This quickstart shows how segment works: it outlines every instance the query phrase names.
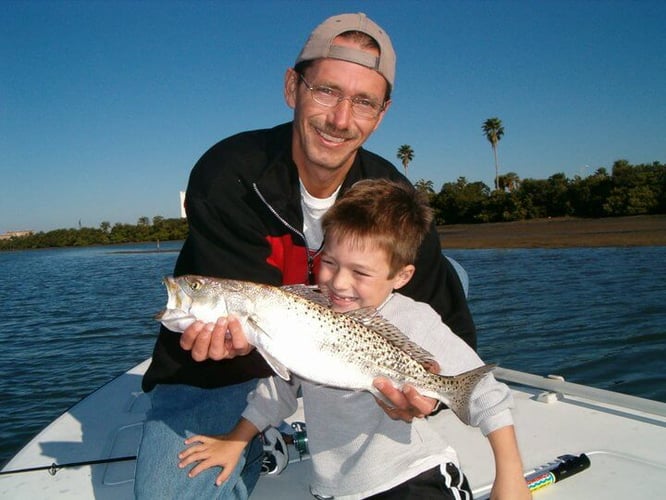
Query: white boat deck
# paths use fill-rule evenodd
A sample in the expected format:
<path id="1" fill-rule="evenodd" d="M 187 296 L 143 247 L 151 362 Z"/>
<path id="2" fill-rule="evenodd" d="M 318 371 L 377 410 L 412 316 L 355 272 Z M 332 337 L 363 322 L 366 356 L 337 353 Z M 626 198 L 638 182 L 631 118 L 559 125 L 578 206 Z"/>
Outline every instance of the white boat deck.
<path id="1" fill-rule="evenodd" d="M 666 490 L 666 404 L 546 379 L 508 370 L 497 369 L 497 378 L 517 379 L 523 384 L 533 384 L 569 394 L 544 393 L 543 389 L 511 384 L 516 402 L 514 413 L 519 441 L 527 473 L 561 455 L 586 453 L 592 465 L 585 471 L 535 492 L 534 499 L 591 499 L 664 498 Z M 147 360 L 103 387 L 73 407 L 40 433 L 4 467 L 0 476 L 0 498 L 99 499 L 133 499 L 134 460 L 74 466 L 65 465 L 135 456 L 149 399 L 140 390 L 140 379 L 147 366 Z M 465 472 L 475 492 L 475 498 L 486 498 L 493 479 L 494 467 L 489 446 L 478 430 L 467 427 L 449 413 L 447 425 L 452 443 L 458 452 Z M 261 478 L 252 499 L 290 500 L 311 499 L 308 488 L 309 467 L 307 462 L 291 463 L 280 476 Z M 53 475 L 46 470 L 53 462 L 64 466 Z M 35 468 L 39 470 L 8 473 Z M 302 415 L 297 415 L 294 420 L 302 420 Z"/>

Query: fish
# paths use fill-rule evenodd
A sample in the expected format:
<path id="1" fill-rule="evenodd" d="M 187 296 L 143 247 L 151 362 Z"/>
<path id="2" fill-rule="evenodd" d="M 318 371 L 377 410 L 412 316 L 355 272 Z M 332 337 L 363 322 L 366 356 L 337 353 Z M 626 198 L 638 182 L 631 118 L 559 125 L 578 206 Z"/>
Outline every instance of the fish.
<path id="1" fill-rule="evenodd" d="M 289 381 L 292 373 L 313 383 L 356 391 L 365 390 L 380 398 L 384 398 L 372 384 L 376 377 L 387 377 L 397 389 L 407 384 L 416 388 L 421 394 L 438 400 L 450 408 L 464 423 L 469 423 L 469 402 L 474 387 L 495 365 L 487 364 L 454 376 L 439 375 L 431 372 L 436 363 L 431 354 L 408 338 L 403 332 L 386 320 L 373 308 L 363 308 L 348 312 L 335 312 L 329 307 L 327 298 L 315 288 L 304 285 L 275 286 L 251 282 L 194 275 L 168 276 L 163 279 L 168 295 L 166 308 L 154 317 L 172 332 L 182 332 L 195 321 L 214 322 L 220 317 L 234 315 L 241 321 L 248 342 L 256 348 L 277 375 Z"/>

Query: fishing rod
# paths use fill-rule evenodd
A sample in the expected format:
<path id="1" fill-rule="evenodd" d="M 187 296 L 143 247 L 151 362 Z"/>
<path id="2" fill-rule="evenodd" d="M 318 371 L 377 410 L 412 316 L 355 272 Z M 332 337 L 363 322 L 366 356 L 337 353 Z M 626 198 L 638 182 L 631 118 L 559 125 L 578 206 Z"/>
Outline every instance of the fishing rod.
<path id="1" fill-rule="evenodd" d="M 578 456 L 572 455 L 563 455 L 559 457 L 553 462 L 540 467 L 534 472 L 526 476 L 528 487 L 532 492 L 572 476 L 588 468 L 591 463 L 589 458 L 584 453 Z M 104 464 L 136 460 L 137 456 L 125 456 L 104 459 L 75 462 L 63 464 L 52 463 L 51 465 L 5 471 L 0 471 L 0 475 L 4 475 L 24 473 L 40 471 L 47 471 L 51 476 L 55 476 L 59 470 L 66 468 L 72 468 L 84 466 Z"/>
<path id="2" fill-rule="evenodd" d="M 126 461 L 136 460 L 137 456 L 125 456 L 123 457 L 116 457 L 104 459 L 68 463 L 64 464 L 57 464 L 55 462 L 48 466 L 43 466 L 5 471 L 0 471 L 0 475 L 15 474 L 47 470 L 50 475 L 55 476 L 58 471 L 65 468 L 72 468 L 84 466 L 93 465 L 112 463 Z"/>

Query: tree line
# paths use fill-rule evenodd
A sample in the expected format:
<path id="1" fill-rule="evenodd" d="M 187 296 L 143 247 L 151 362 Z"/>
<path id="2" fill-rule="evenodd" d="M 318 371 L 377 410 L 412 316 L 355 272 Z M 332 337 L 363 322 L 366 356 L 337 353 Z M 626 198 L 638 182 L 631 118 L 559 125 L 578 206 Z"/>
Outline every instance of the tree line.
<path id="1" fill-rule="evenodd" d="M 445 184 L 436 192 L 431 181 L 421 179 L 415 183 L 416 187 L 427 194 L 434 210 L 436 223 L 440 225 L 447 224 L 496 222 L 563 216 L 584 217 L 602 217 L 666 213 L 666 164 L 659 163 L 632 165 L 626 160 L 618 160 L 613 165 L 610 174 L 604 167 L 587 177 L 576 176 L 571 180 L 563 173 L 557 173 L 546 179 L 521 179 L 513 172 L 497 176 L 498 189 L 492 189 L 482 182 L 469 182 L 464 176 Z M 0 241 L 0 250 L 15 250 L 57 247 L 70 247 L 155 241 L 181 240 L 186 238 L 188 231 L 186 218 L 167 219 L 156 215 L 151 221 L 148 217 L 140 217 L 136 225 L 104 222 L 97 228 L 59 229 Z M 413 158 L 413 152 L 410 148 L 402 151 Z"/>
<path id="2" fill-rule="evenodd" d="M 578 175 L 569 180 L 564 173 L 558 173 L 545 180 L 531 179 L 521 180 L 515 172 L 499 175 L 498 144 L 504 134 L 504 125 L 497 116 L 484 121 L 481 128 L 493 151 L 495 171 L 494 190 L 480 182 L 468 183 L 465 177 L 460 177 L 456 182 L 444 184 L 439 192 L 435 194 L 430 181 L 419 181 L 416 186 L 427 193 L 435 210 L 437 223 L 446 224 L 512 221 L 539 218 L 568 216 L 585 217 L 604 217 L 666 213 L 666 167 L 658 162 L 633 166 L 627 160 L 619 160 L 614 163 L 610 175 L 605 168 L 600 168 L 591 176 L 583 178 Z M 397 156 L 402 160 L 406 175 L 408 163 L 412 161 L 414 153 L 409 145 L 403 145 L 398 150 Z"/>
<path id="3" fill-rule="evenodd" d="M 151 220 L 147 217 L 140 217 L 136 225 L 121 223 L 116 223 L 112 226 L 110 222 L 102 222 L 99 228 L 83 227 L 40 232 L 31 235 L 16 237 L 6 240 L 0 240 L 0 250 L 18 250 L 44 248 L 75 247 L 114 244 L 179 240 L 185 239 L 188 233 L 187 219 L 181 218 L 165 218 L 161 216 L 156 216 Z"/>
<path id="4" fill-rule="evenodd" d="M 480 223 L 510 221 L 563 216 L 584 217 L 606 217 L 666 213 L 666 164 L 659 163 L 632 165 L 627 160 L 618 160 L 613 165 L 610 173 L 603 166 L 587 177 L 576 176 L 571 180 L 563 173 L 557 173 L 546 179 L 520 179 L 516 173 L 511 172 L 497 177 L 497 189 L 490 189 L 484 182 L 468 182 L 465 177 L 459 177 L 457 181 L 445 183 L 438 193 L 434 191 L 432 181 L 420 180 L 415 184 L 418 189 L 426 193 L 434 210 L 437 224 Z"/>

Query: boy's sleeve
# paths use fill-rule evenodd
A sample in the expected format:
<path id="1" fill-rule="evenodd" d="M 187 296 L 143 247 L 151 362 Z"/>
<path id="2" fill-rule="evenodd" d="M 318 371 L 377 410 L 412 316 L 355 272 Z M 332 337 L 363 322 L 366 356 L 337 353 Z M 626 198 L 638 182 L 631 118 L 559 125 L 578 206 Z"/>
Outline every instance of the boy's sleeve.
<path id="1" fill-rule="evenodd" d="M 490 372 L 478 382 L 473 391 L 470 400 L 470 421 L 465 423 L 475 427 L 479 427 L 484 435 L 502 427 L 513 424 L 511 409 L 514 404 L 511 392 L 506 384 L 498 382 Z M 424 310 L 420 315 L 426 325 L 422 330 L 429 333 L 422 341 L 422 345 L 434 355 L 440 365 L 442 375 L 455 375 L 483 365 L 485 363 L 472 348 L 451 332 L 451 329 L 436 318 L 432 318 L 428 324 L 425 320 L 428 316 Z"/>
<path id="2" fill-rule="evenodd" d="M 509 425 L 513 425 L 513 420 L 511 409 L 514 405 L 513 397 L 507 385 L 503 383 L 498 382 L 490 372 L 484 378 L 479 381 L 474 390 L 470 402 L 470 420 L 469 424 L 480 429 L 484 436 L 487 436 L 490 432 Z"/>
<path id="3" fill-rule="evenodd" d="M 246 419 L 261 431 L 270 426 L 279 426 L 283 420 L 293 414 L 296 410 L 298 405 L 297 398 L 297 393 L 300 383 L 294 378 L 288 382 L 278 377 L 268 377 L 270 378 L 260 379 L 255 390 L 249 394 L 247 400 L 248 404 L 242 415 Z"/>

